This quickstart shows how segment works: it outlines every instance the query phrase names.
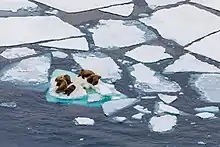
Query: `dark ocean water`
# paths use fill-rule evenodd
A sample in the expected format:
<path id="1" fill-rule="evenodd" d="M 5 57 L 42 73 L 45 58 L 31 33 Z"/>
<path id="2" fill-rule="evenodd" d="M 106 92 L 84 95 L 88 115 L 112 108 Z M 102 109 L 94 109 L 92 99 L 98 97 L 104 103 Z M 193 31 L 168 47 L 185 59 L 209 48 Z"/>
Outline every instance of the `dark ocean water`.
<path id="1" fill-rule="evenodd" d="M 194 115 L 184 116 L 179 116 L 177 124 L 172 131 L 164 133 L 156 133 L 151 131 L 148 126 L 149 119 L 154 115 L 145 115 L 142 120 L 132 120 L 127 123 L 122 123 L 112 122 L 110 118 L 105 116 L 101 108 L 92 108 L 76 105 L 68 105 L 49 103 L 46 100 L 45 95 L 46 91 L 42 92 L 37 92 L 33 90 L 21 89 L 15 85 L 7 84 L 4 83 L 0 84 L 0 102 L 15 102 L 17 106 L 14 108 L 0 107 L 0 147 L 112 147 L 110 146 L 119 147 L 188 147 L 205 146 L 214 147 L 220 146 L 220 118 L 203 120 L 194 116 L 195 112 L 193 108 L 212 105 L 219 106 L 219 104 L 214 104 L 205 102 L 199 99 L 200 95 L 188 85 L 191 73 L 182 73 L 178 74 L 166 75 L 169 79 L 177 82 L 181 87 L 184 95 L 179 95 L 175 92 L 170 94 L 177 94 L 179 99 L 171 104 L 183 111 Z M 90 33 L 84 28 L 78 27 L 87 23 L 93 26 L 99 19 L 127 19 L 134 20 L 138 18 L 138 14 L 145 12 L 150 13 L 152 12 L 142 0 L 134 0 L 135 8 L 131 16 L 127 18 L 102 12 L 95 10 L 87 12 L 83 12 L 78 14 L 67 14 L 63 12 L 58 12 L 58 17 L 64 21 L 81 29 L 81 31 L 86 33 L 86 38 L 89 43 L 90 48 L 90 52 L 96 51 Z M 128 87 L 131 83 L 131 79 L 128 75 L 128 71 L 125 65 L 120 64 L 116 59 L 124 59 L 123 55 L 125 51 L 130 50 L 135 47 L 130 47 L 117 50 L 108 51 L 101 49 L 97 52 L 103 52 L 112 58 L 120 66 L 123 71 L 122 79 L 116 82 L 116 89 L 130 97 L 138 97 L 146 94 L 141 94 L 137 91 Z M 159 45 L 165 47 L 167 52 L 175 58 L 161 61 L 157 63 L 148 64 L 149 67 L 160 73 L 166 66 L 173 63 L 175 59 L 186 52 L 183 47 L 170 40 L 162 39 L 156 31 L 155 33 L 159 38 L 146 42 L 146 44 Z M 49 72 L 50 75 L 54 69 L 59 68 L 67 70 L 71 70 L 76 63 L 70 58 L 71 53 L 78 52 L 62 49 L 70 56 L 65 59 L 61 59 L 53 58 Z M 45 10 L 48 10 L 48 7 L 44 5 L 38 5 L 42 7 L 35 11 L 29 12 L 22 10 L 16 13 L 6 12 L 0 12 L 1 17 L 13 16 L 46 15 Z M 73 119 L 79 116 L 88 117 L 95 120 L 95 126 L 78 126 L 74 124 Z M 153 111 L 154 107 L 155 101 L 160 101 L 158 97 L 155 99 L 142 100 L 136 104 L 142 105 Z M 124 116 L 129 118 L 135 113 L 133 107 L 130 107 L 118 112 L 113 116 Z M 43 53 L 50 53 L 51 51 L 47 48 L 41 47 L 37 44 L 22 45 L 38 50 Z M 0 63 L 1 68 L 15 61 L 1 58 Z M 208 60 L 198 55 L 194 55 L 203 61 L 212 63 L 219 67 L 220 65 L 212 60 Z M 220 13 L 198 5 L 203 8 L 220 16 Z M 205 142 L 207 145 L 198 145 L 200 141 Z M 5 47 L 0 47 L 1 51 L 5 50 Z M 178 4 L 189 3 L 186 1 Z M 133 64 L 136 62 L 128 59 Z M 164 7 L 168 8 L 175 5 Z M 220 116 L 217 112 L 216 117 Z"/>

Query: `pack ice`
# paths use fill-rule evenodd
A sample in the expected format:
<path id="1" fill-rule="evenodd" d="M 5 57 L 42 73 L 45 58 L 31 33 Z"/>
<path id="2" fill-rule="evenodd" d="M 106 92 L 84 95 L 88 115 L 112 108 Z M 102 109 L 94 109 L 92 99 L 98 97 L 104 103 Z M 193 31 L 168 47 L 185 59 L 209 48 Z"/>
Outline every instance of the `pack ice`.
<path id="1" fill-rule="evenodd" d="M 24 59 L 19 62 L 11 64 L 12 65 L 7 66 L 0 71 L 1 76 L 0 80 L 3 81 L 11 82 L 15 84 L 20 86 L 24 86 L 27 88 L 31 86 L 33 87 L 37 86 L 36 87 L 47 84 L 48 82 L 48 71 L 50 67 L 51 59 L 50 55 L 49 55 L 46 54 L 41 56 L 28 58 L 29 59 Z M 45 90 L 46 87 L 42 88 Z"/>
<path id="2" fill-rule="evenodd" d="M 176 92 L 180 90 L 181 89 L 179 85 L 175 82 L 172 82 L 167 80 L 162 76 L 155 73 L 155 71 L 152 71 L 152 70 L 141 63 L 139 63 L 132 66 L 134 70 L 131 73 L 131 74 L 136 80 L 136 82 L 135 87 L 145 92 Z"/>
<path id="3" fill-rule="evenodd" d="M 171 4 L 174 4 L 183 0 L 168 0 L 164 1 L 158 0 L 145 0 L 145 1 L 148 5 L 149 7 L 154 9 L 155 8 L 159 6 L 163 6 Z"/>
<path id="4" fill-rule="evenodd" d="M 145 32 L 138 28 L 136 25 L 129 24 L 129 21 L 115 20 L 100 20 L 98 25 L 96 27 L 89 29 L 93 34 L 93 38 L 96 46 L 107 48 L 122 47 L 129 46 L 145 42 L 148 39 L 146 38 L 145 37 Z M 152 34 L 151 33 L 151 31 L 146 31 L 146 33 Z"/>
<path id="5" fill-rule="evenodd" d="M 119 5 L 106 8 L 100 9 L 100 11 L 106 12 L 119 15 L 124 16 L 129 16 L 133 11 L 134 4 L 128 4 L 126 5 Z"/>
<path id="6" fill-rule="evenodd" d="M 27 0 L 1 0 L 0 3 L 0 10 L 10 11 L 15 12 L 19 9 L 21 8 L 25 9 L 37 7 L 37 5 Z"/>
<path id="7" fill-rule="evenodd" d="M 57 17 L 53 16 L 37 16 L 31 17 L 33 16 L 29 17 L 14 17 L 0 18 L 0 30 L 1 34 L 0 39 L 0 45 L 3 46 L 8 46 L 24 44 L 29 43 L 33 43 L 41 41 L 56 39 L 60 39 L 69 37 L 74 36 L 79 36 L 83 35 L 78 29 L 62 21 Z M 9 29 L 4 29 L 6 28 L 11 28 Z"/>
<path id="8" fill-rule="evenodd" d="M 93 1 L 83 0 L 79 1 L 75 0 L 65 0 L 61 1 L 53 0 L 36 0 L 36 1 L 47 5 L 60 10 L 71 13 L 72 12 L 78 12 L 85 11 L 89 10 L 96 9 L 109 6 L 118 4 L 122 4 L 131 2 L 131 0 L 91 0 Z"/>
<path id="9" fill-rule="evenodd" d="M 162 37 L 176 41 L 178 43 L 183 46 L 188 44 L 195 40 L 220 29 L 219 24 L 220 26 L 220 18 L 217 16 L 207 11 L 203 10 L 191 5 L 186 4 L 184 5 L 180 5 L 180 6 L 168 9 L 163 9 L 155 12 L 151 17 L 146 18 L 142 18 L 139 20 L 149 26 L 151 26 L 156 29 Z"/>
<path id="10" fill-rule="evenodd" d="M 220 11 L 220 2 L 215 0 L 207 0 L 209 1 L 205 0 L 192 0 L 190 1 L 196 3 L 212 8 Z"/>
<path id="11" fill-rule="evenodd" d="M 203 62 L 195 58 L 193 55 L 189 54 L 186 54 L 182 56 L 172 64 L 166 67 L 163 72 L 166 73 L 183 72 L 205 72 L 216 73 L 220 73 L 220 69 L 213 65 L 209 64 L 205 62 Z"/>
<path id="12" fill-rule="evenodd" d="M 13 48 L 7 49 L 0 54 L 2 56 L 5 58 L 10 59 L 20 58 L 23 57 L 36 54 L 36 51 L 34 49 L 30 49 L 26 47 L 22 47 L 18 48 Z"/>

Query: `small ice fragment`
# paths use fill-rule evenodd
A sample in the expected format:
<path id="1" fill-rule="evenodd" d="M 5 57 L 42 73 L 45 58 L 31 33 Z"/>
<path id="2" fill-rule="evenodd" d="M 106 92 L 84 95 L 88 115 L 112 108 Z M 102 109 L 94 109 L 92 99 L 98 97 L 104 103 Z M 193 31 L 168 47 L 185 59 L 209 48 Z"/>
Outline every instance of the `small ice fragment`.
<path id="1" fill-rule="evenodd" d="M 214 113 L 204 112 L 200 112 L 202 113 L 197 113 L 196 116 L 197 116 L 204 119 L 211 118 L 215 118 L 215 114 Z"/>
<path id="2" fill-rule="evenodd" d="M 199 141 L 198 144 L 205 145 L 206 143 L 202 141 Z"/>
<path id="3" fill-rule="evenodd" d="M 200 112 L 211 112 L 215 113 L 219 112 L 219 107 L 213 106 L 209 106 L 205 107 L 195 108 L 195 111 Z"/>
<path id="4" fill-rule="evenodd" d="M 144 113 L 140 113 L 132 115 L 133 120 L 134 119 L 138 119 L 138 120 L 142 119 L 142 118 L 144 115 Z"/>
<path id="5" fill-rule="evenodd" d="M 56 51 L 52 52 L 53 57 L 62 58 L 66 58 L 68 55 L 67 54 L 60 51 Z"/>
<path id="6" fill-rule="evenodd" d="M 104 103 L 103 105 L 102 103 L 102 107 L 103 111 L 107 116 L 112 114 L 113 113 L 114 113 L 133 104 L 137 102 L 138 100 L 134 98 L 124 98 L 122 99 L 109 101 Z"/>
<path id="7" fill-rule="evenodd" d="M 85 117 L 76 117 L 78 118 L 74 118 L 76 119 L 74 120 L 76 125 L 94 125 L 95 121 L 93 119 Z"/>
<path id="8" fill-rule="evenodd" d="M 163 112 L 167 113 L 176 114 L 180 114 L 180 111 L 174 107 L 168 105 L 163 103 L 164 102 L 159 102 L 155 104 L 155 112 L 156 114 L 165 113 Z"/>
<path id="9" fill-rule="evenodd" d="M 164 102 L 168 104 L 169 104 L 176 100 L 177 98 L 177 96 L 173 96 L 162 94 L 158 94 L 159 98 Z"/>
<path id="10" fill-rule="evenodd" d="M 141 99 L 155 99 L 157 97 L 155 96 L 143 96 L 145 97 L 141 97 Z"/>
<path id="11" fill-rule="evenodd" d="M 114 119 L 112 120 L 119 122 L 123 122 L 128 119 L 125 117 L 121 117 L 117 116 L 112 118 Z"/>
<path id="12" fill-rule="evenodd" d="M 20 48 L 13 48 L 7 49 L 3 52 L 0 54 L 2 56 L 5 58 L 10 59 L 19 58 L 27 56 L 36 54 L 35 50 L 34 49 L 30 49 L 26 47 L 22 47 Z"/>
<path id="13" fill-rule="evenodd" d="M 18 105 L 14 102 L 4 102 L 0 103 L 1 108 L 2 107 L 7 107 L 14 108 Z"/>
<path id="14" fill-rule="evenodd" d="M 153 130 L 151 131 L 160 132 L 165 132 L 170 130 L 175 126 L 177 122 L 177 117 L 175 116 L 169 115 L 165 115 L 163 116 L 158 116 L 160 117 L 156 116 L 152 117 L 149 122 L 149 127 Z"/>
<path id="15" fill-rule="evenodd" d="M 149 108 L 145 108 L 144 110 L 144 107 L 139 105 L 135 105 L 137 106 L 134 106 L 134 110 L 135 109 L 141 112 L 142 113 L 150 113 L 152 112 L 147 109 Z"/>
<path id="16" fill-rule="evenodd" d="M 84 139 L 85 138 L 80 138 L 80 141 L 83 141 Z"/>

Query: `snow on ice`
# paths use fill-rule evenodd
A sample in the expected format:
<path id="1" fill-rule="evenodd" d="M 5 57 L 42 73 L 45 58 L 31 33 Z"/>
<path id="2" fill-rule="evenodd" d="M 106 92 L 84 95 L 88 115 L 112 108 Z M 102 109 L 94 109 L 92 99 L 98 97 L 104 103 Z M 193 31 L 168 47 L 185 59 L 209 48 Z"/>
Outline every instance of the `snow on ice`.
<path id="1" fill-rule="evenodd" d="M 157 62 L 157 61 L 169 58 L 171 58 L 173 57 L 166 53 L 165 52 L 165 48 L 164 48 L 160 46 L 153 46 L 147 45 L 143 45 L 141 46 L 136 48 L 130 51 L 128 51 L 125 55 L 131 58 L 140 62 L 147 63 L 153 62 Z"/>
<path id="2" fill-rule="evenodd" d="M 207 0 L 209 1 L 205 0 L 192 0 L 190 1 L 196 3 L 212 8 L 220 11 L 220 2 L 215 0 Z"/>
<path id="3" fill-rule="evenodd" d="M 151 26 L 156 29 L 162 37 L 176 41 L 178 43 L 183 46 L 188 44 L 195 40 L 215 31 L 219 30 L 220 21 L 219 17 L 205 10 L 203 10 L 191 5 L 185 4 L 186 5 L 182 5 L 168 9 L 163 9 L 155 12 L 151 17 L 143 18 L 139 20 L 149 26 Z"/>
<path id="4" fill-rule="evenodd" d="M 105 12 L 106 12 L 119 15 L 124 16 L 129 16 L 133 11 L 134 4 L 129 4 L 125 5 L 119 5 L 106 8 L 102 9 L 99 10 Z"/>
<path id="5" fill-rule="evenodd" d="M 171 4 L 174 4 L 183 0 L 168 0 L 164 1 L 158 0 L 145 0 L 145 1 L 148 5 L 149 7 L 153 9 L 159 6 L 163 6 Z"/>

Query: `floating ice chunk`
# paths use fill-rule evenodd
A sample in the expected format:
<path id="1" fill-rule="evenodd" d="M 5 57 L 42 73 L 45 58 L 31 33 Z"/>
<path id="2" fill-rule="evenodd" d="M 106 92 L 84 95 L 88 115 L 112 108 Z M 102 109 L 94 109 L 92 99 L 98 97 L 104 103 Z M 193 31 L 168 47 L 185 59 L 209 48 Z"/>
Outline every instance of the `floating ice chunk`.
<path id="1" fill-rule="evenodd" d="M 62 1 L 52 0 L 36 0 L 36 1 L 58 9 L 67 12 L 77 12 L 86 11 L 94 9 L 96 9 L 109 6 L 118 4 L 122 4 L 131 2 L 131 0 L 98 0 L 94 0 L 90 1 L 86 0 L 82 0 L 79 2 L 80 1 L 65 0 L 61 2 Z"/>
<path id="2" fill-rule="evenodd" d="M 149 7 L 154 9 L 155 8 L 159 6 L 163 6 L 171 4 L 174 4 L 183 0 L 168 0 L 164 1 L 158 0 L 145 0 Z"/>
<path id="3" fill-rule="evenodd" d="M 0 107 L 5 107 L 14 108 L 18 105 L 14 102 L 2 102 L 1 104 L 0 102 Z"/>
<path id="4" fill-rule="evenodd" d="M 125 5 L 121 5 L 113 6 L 108 8 L 100 9 L 101 11 L 105 12 L 109 12 L 110 13 L 119 15 L 124 16 L 129 16 L 133 11 L 134 4 L 129 4 Z"/>
<path id="5" fill-rule="evenodd" d="M 54 15 L 58 14 L 59 11 L 58 10 L 54 10 L 52 11 L 45 11 L 45 13 L 50 14 L 54 14 Z"/>
<path id="6" fill-rule="evenodd" d="M 202 141 L 199 141 L 198 144 L 205 145 L 206 143 Z"/>
<path id="7" fill-rule="evenodd" d="M 203 62 L 197 59 L 192 55 L 188 54 L 186 54 L 182 56 L 172 64 L 167 67 L 164 69 L 164 73 L 168 73 L 181 72 L 218 72 L 219 74 L 220 70 L 220 69 L 216 67 L 205 62 Z"/>
<path id="8" fill-rule="evenodd" d="M 168 105 L 163 103 L 164 102 L 159 102 L 155 104 L 155 114 L 160 114 L 165 112 L 166 113 L 176 114 L 180 114 L 180 111 L 174 107 Z"/>
<path id="9" fill-rule="evenodd" d="M 197 113 L 196 116 L 197 116 L 204 119 L 209 118 L 214 118 L 215 116 L 215 114 L 214 113 L 206 112 L 200 112 L 202 113 Z"/>
<path id="10" fill-rule="evenodd" d="M 141 112 L 142 113 L 150 113 L 152 112 L 147 109 L 149 108 L 145 108 L 144 110 L 144 107 L 139 105 L 135 105 L 137 106 L 134 106 L 134 110 L 135 109 Z"/>
<path id="11" fill-rule="evenodd" d="M 94 102 L 99 101 L 103 98 L 102 97 L 101 95 L 96 93 L 97 94 L 92 94 L 88 96 L 88 102 Z"/>
<path id="12" fill-rule="evenodd" d="M 1 70 L 1 75 L 2 75 L 0 79 L 2 81 L 7 81 L 19 84 L 30 85 L 28 84 L 34 85 L 43 84 L 48 82 L 48 71 L 50 67 L 51 58 L 46 55 L 42 55 L 42 56 L 28 58 L 28 59 L 21 60 L 20 62 L 12 64 L 8 66 Z"/>
<path id="13" fill-rule="evenodd" d="M 186 45 L 197 39 L 202 37 L 212 32 L 219 30 L 220 21 L 219 17 L 205 10 L 200 9 L 194 6 L 186 4 L 187 5 L 180 5 L 180 6 L 168 9 L 163 9 L 155 12 L 152 16 L 153 17 L 145 18 L 141 18 L 140 21 L 141 21 L 146 24 L 146 25 L 151 26 L 158 30 L 159 33 L 165 38 L 174 40 L 181 45 Z M 211 24 L 209 23 L 212 22 Z"/>
<path id="14" fill-rule="evenodd" d="M 149 122 L 149 127 L 153 130 L 151 131 L 160 132 L 165 132 L 170 130 L 175 126 L 177 122 L 177 117 L 175 116 L 169 115 L 166 115 L 158 117 L 156 116 L 152 117 Z"/>
<path id="15" fill-rule="evenodd" d="M 205 1 L 207 0 L 191 0 L 190 2 L 198 3 L 199 4 L 212 8 L 220 11 L 220 5 L 219 1 L 213 0 Z"/>
<path id="16" fill-rule="evenodd" d="M 166 103 L 169 104 L 176 100 L 177 98 L 177 96 L 173 96 L 162 94 L 158 94 L 159 98 Z"/>
<path id="17" fill-rule="evenodd" d="M 109 57 L 102 57 L 88 56 L 83 57 L 77 54 L 73 54 L 73 57 L 74 59 L 82 68 L 91 70 L 95 72 L 96 74 L 101 75 L 102 79 L 114 79 L 116 80 L 121 78 L 120 73 L 121 72 L 120 68 L 114 61 L 114 60 Z"/>
<path id="18" fill-rule="evenodd" d="M 219 107 L 213 106 L 209 106 L 205 107 L 195 108 L 195 111 L 200 112 L 211 112 L 215 113 L 219 112 Z"/>
<path id="19" fill-rule="evenodd" d="M 45 43 L 40 44 L 40 45 L 50 47 L 59 48 L 72 50 L 70 49 L 73 49 L 87 51 L 89 50 L 88 44 L 85 38 L 81 37 L 79 38 L 73 38 L 62 40 L 57 41 L 53 41 Z"/>
<path id="20" fill-rule="evenodd" d="M 112 120 L 119 122 L 123 122 L 128 119 L 125 117 L 121 117 L 117 116 L 112 118 L 114 119 Z"/>
<path id="21" fill-rule="evenodd" d="M 122 47 L 129 46 L 145 42 L 145 32 L 141 30 L 134 25 L 127 25 L 125 21 L 119 20 L 99 20 L 100 24 L 96 27 L 91 29 L 89 29 L 92 33 L 93 31 L 93 38 L 96 46 L 107 48 Z"/>
<path id="22" fill-rule="evenodd" d="M 55 39 L 60 39 L 73 36 L 79 36 L 83 35 L 78 29 L 64 22 L 57 17 L 53 16 L 31 16 L 29 17 L 14 17 L 0 18 L 0 30 L 1 34 L 0 39 L 0 45 L 3 46 L 9 46 L 22 44 L 39 42 L 40 41 Z M 11 28 L 9 29 L 4 29 L 6 28 Z M 12 33 L 12 32 L 16 32 L 17 33 Z"/>
<path id="23" fill-rule="evenodd" d="M 167 80 L 162 76 L 158 75 L 156 75 L 156 73 L 149 68 L 144 65 L 140 63 L 133 65 L 134 71 L 130 72 L 132 73 L 130 74 L 136 78 L 136 82 L 135 87 L 144 91 L 145 92 L 175 92 L 180 90 L 180 86 L 176 83 L 175 82 L 171 82 Z"/>
<path id="24" fill-rule="evenodd" d="M 37 6 L 37 5 L 27 0 L 1 0 L 0 3 L 0 10 L 4 10 L 6 11 L 11 10 L 9 11 L 15 12 L 19 9 L 21 8 L 25 9 L 38 7 Z"/>
<path id="25" fill-rule="evenodd" d="M 142 119 L 142 118 L 144 115 L 144 113 L 140 113 L 132 115 L 133 120 L 134 119 L 138 119 L 138 120 Z"/>
<path id="26" fill-rule="evenodd" d="M 128 107 L 133 104 L 137 102 L 138 100 L 134 98 L 126 98 L 128 99 L 124 99 L 114 100 L 106 102 L 103 104 L 102 105 L 103 112 L 108 116 L 124 108 Z"/>
<path id="27" fill-rule="evenodd" d="M 66 58 L 68 55 L 67 54 L 60 51 L 56 51 L 52 52 L 53 57 L 62 58 Z"/>
<path id="28" fill-rule="evenodd" d="M 95 121 L 93 119 L 85 117 L 77 117 L 77 119 L 76 117 L 74 121 L 76 125 L 88 125 L 86 126 L 90 125 L 94 125 Z"/>
<path id="29" fill-rule="evenodd" d="M 220 84 L 219 86 L 220 79 L 220 75 L 218 74 L 203 74 L 199 76 L 198 76 L 197 80 L 194 82 L 195 81 L 191 82 L 195 84 L 191 85 L 199 91 L 197 92 L 200 92 L 202 96 L 202 98 L 206 99 L 211 102 L 215 102 L 219 103 L 220 101 L 219 95 L 220 93 L 219 88 L 220 90 Z"/>
<path id="30" fill-rule="evenodd" d="M 127 52 L 125 55 L 129 57 L 134 59 L 135 60 L 145 63 L 152 62 L 157 62 L 157 61 L 169 58 L 171 58 L 173 57 L 166 53 L 165 52 L 165 48 L 158 46 L 143 45 L 139 47 L 137 47 L 137 48 Z"/>
<path id="31" fill-rule="evenodd" d="M 35 50 L 34 49 L 30 49 L 26 47 L 22 47 L 20 48 L 15 48 L 7 49 L 3 52 L 0 54 L 2 56 L 5 58 L 10 59 L 19 58 L 27 56 L 36 54 Z"/>
<path id="32" fill-rule="evenodd" d="M 199 54 L 210 58 L 219 62 L 220 62 L 220 57 L 218 48 L 220 37 L 220 33 L 215 33 L 215 34 L 208 36 L 199 41 L 194 43 L 191 45 L 185 48 L 187 50 L 191 51 L 191 52 Z"/>
<path id="33" fill-rule="evenodd" d="M 141 97 L 141 99 L 156 99 L 156 96 L 143 96 L 145 97 Z"/>

